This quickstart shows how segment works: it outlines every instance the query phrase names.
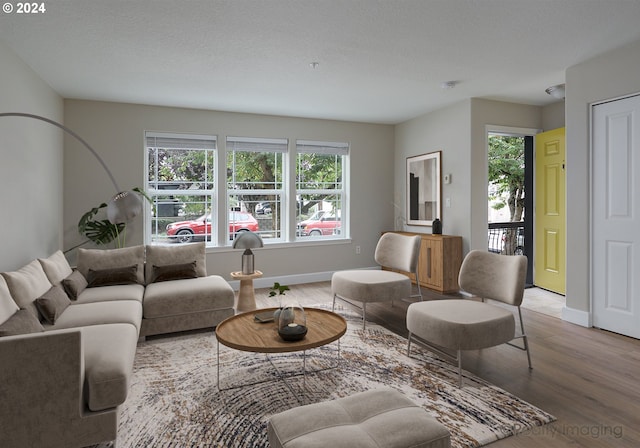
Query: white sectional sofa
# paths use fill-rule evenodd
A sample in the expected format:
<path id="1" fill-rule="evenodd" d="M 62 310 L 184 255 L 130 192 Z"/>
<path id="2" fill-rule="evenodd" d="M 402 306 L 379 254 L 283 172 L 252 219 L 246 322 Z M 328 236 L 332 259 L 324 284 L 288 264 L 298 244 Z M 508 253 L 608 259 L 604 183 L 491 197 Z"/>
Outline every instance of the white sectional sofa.
<path id="1" fill-rule="evenodd" d="M 137 342 L 140 336 L 211 327 L 233 314 L 234 291 L 222 277 L 206 274 L 204 242 L 171 247 L 143 246 L 110 250 L 79 250 L 77 269 L 72 269 L 60 251 L 47 258 L 35 260 L 16 271 L 2 273 L 0 279 L 0 446 L 4 448 L 19 447 L 80 447 L 116 439 L 118 406 L 125 402 L 131 377 Z"/>

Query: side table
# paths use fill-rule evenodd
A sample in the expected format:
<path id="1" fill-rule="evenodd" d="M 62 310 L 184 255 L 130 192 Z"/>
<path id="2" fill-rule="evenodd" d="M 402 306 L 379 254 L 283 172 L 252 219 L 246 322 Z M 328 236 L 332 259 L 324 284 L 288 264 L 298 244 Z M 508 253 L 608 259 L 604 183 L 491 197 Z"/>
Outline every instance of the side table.
<path id="1" fill-rule="evenodd" d="M 261 277 L 263 272 L 255 270 L 253 274 L 243 274 L 241 271 L 229 273 L 233 279 L 240 280 L 240 285 L 238 295 L 237 294 L 236 313 L 255 310 L 257 308 L 255 298 L 253 279 Z"/>

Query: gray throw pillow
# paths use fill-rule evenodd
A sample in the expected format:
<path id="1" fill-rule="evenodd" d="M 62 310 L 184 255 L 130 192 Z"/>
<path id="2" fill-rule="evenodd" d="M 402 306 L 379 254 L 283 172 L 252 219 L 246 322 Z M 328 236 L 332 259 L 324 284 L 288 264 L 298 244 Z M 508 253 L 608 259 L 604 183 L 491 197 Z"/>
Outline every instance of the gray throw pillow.
<path id="1" fill-rule="evenodd" d="M 133 265 L 131 266 L 98 270 L 89 269 L 87 279 L 88 287 L 96 287 L 117 285 L 132 284 L 137 283 L 138 279 L 137 273 L 138 265 Z"/>
<path id="2" fill-rule="evenodd" d="M 72 303 L 61 286 L 58 285 L 51 288 L 41 297 L 35 300 L 37 308 L 44 319 L 49 323 L 53 325 L 66 308 Z"/>
<path id="3" fill-rule="evenodd" d="M 153 266 L 163 266 L 173 264 L 178 264 L 196 262 L 196 270 L 198 277 L 202 277 L 207 276 L 205 256 L 205 242 L 166 246 L 160 245 L 146 245 L 146 257 L 145 276 L 147 283 L 151 283 L 153 276 Z"/>
<path id="4" fill-rule="evenodd" d="M 33 313 L 25 309 L 20 309 L 13 314 L 9 319 L 0 325 L 0 337 L 18 335 L 39 332 L 43 332 L 44 328 L 38 320 L 33 314 Z"/>
<path id="5" fill-rule="evenodd" d="M 198 277 L 196 269 L 196 261 L 185 263 L 159 266 L 153 265 L 153 272 L 151 282 L 158 282 L 176 280 L 194 278 Z"/>
<path id="6" fill-rule="evenodd" d="M 64 289 L 70 299 L 75 301 L 82 292 L 88 285 L 88 283 L 84 276 L 78 270 L 74 270 L 71 274 L 64 279 L 61 282 Z"/>

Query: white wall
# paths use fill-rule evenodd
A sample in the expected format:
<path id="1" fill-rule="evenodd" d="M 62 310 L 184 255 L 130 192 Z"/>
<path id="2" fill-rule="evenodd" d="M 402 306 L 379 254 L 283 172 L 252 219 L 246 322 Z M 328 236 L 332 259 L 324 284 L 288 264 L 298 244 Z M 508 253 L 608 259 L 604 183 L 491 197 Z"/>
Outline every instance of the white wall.
<path id="1" fill-rule="evenodd" d="M 589 325 L 590 301 L 590 238 L 589 234 L 590 186 L 589 158 L 590 152 L 590 126 L 589 117 L 590 105 L 601 101 L 640 92 L 640 40 L 632 44 L 606 53 L 581 64 L 569 68 L 566 73 L 567 92 L 566 97 L 567 178 L 567 202 L 569 211 L 567 221 L 567 274 L 566 297 L 567 308 L 563 315 L 565 319 L 585 325 Z"/>
<path id="2" fill-rule="evenodd" d="M 351 148 L 351 242 L 330 245 L 259 249 L 255 251 L 256 269 L 262 270 L 266 278 L 285 275 L 300 276 L 311 273 L 324 273 L 346 268 L 374 266 L 373 252 L 381 232 L 393 228 L 393 177 L 389 169 L 393 164 L 394 126 L 246 114 L 77 100 L 65 100 L 65 122 L 91 144 L 98 151 L 112 171 L 121 189 L 144 185 L 144 131 L 157 131 L 214 134 L 221 140 L 228 136 L 262 137 L 340 141 L 350 142 Z M 65 242 L 68 247 L 81 239 L 77 234 L 76 227 L 79 217 L 90 208 L 110 198 L 115 192 L 106 175 L 95 159 L 74 142 L 67 139 L 65 143 L 65 204 L 64 215 Z M 207 266 L 210 273 L 217 273 L 230 280 L 229 272 L 239 270 L 241 254 L 230 249 L 214 249 L 207 255 Z M 126 245 L 143 243 L 143 224 L 141 219 L 130 224 Z M 361 246 L 362 253 L 356 256 L 355 245 Z"/>
<path id="3" fill-rule="evenodd" d="M 565 100 L 560 100 L 542 108 L 542 130 L 547 131 L 560 128 L 565 127 Z"/>
<path id="4" fill-rule="evenodd" d="M 406 180 L 405 165 L 407 156 L 415 155 L 442 149 L 442 174 L 451 174 L 452 183 L 443 185 L 443 233 L 463 236 L 463 252 L 473 249 L 487 249 L 487 165 L 486 126 L 491 125 L 539 129 L 542 124 L 542 108 L 539 107 L 473 98 L 400 124 L 396 128 L 395 191 L 396 202 L 399 206 L 396 211 L 399 217 L 406 217 Z M 403 226 L 406 230 L 427 233 L 431 232 L 431 227 Z M 451 208 L 445 206 L 447 197 L 450 198 Z"/>
<path id="5" fill-rule="evenodd" d="M 2 246 L 0 253 L 0 271 L 14 270 L 37 257 L 47 256 L 62 248 L 62 224 L 63 132 L 54 126 L 41 121 L 25 118 L 1 117 L 0 122 L 0 190 L 3 194 L 0 209 L 0 221 L 3 229 Z M 7 47 L 0 41 L 0 112 L 20 112 L 41 115 L 58 122 L 63 118 L 63 100 Z"/>
<path id="6" fill-rule="evenodd" d="M 470 185 L 469 181 L 470 163 L 469 159 L 470 135 L 470 101 L 467 100 L 408 121 L 396 126 L 395 145 L 394 196 L 396 229 L 424 233 L 431 233 L 431 227 L 417 226 L 410 226 L 406 224 L 407 209 L 406 158 L 436 151 L 441 151 L 442 174 L 451 174 L 452 183 L 442 185 L 442 212 L 443 234 L 460 235 L 464 237 L 465 248 L 468 244 L 470 231 L 469 210 L 470 206 L 469 197 Z M 451 199 L 451 207 L 447 208 L 444 203 L 447 197 Z"/>
<path id="7" fill-rule="evenodd" d="M 470 214 L 472 231 L 470 248 L 485 250 L 487 246 L 487 201 L 488 181 L 487 126 L 491 125 L 517 128 L 542 129 L 542 107 L 474 98 L 471 102 L 471 148 L 470 152 L 471 174 L 471 190 L 468 192 L 471 198 Z"/>

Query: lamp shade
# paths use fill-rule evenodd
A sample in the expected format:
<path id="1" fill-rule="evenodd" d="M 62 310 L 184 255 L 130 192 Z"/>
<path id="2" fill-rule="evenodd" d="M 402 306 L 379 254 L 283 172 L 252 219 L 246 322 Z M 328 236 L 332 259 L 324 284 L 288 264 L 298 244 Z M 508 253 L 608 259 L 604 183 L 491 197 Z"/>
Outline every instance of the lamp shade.
<path id="1" fill-rule="evenodd" d="M 256 248 L 263 247 L 263 242 L 261 238 L 258 234 L 248 231 L 238 233 L 234 241 L 233 248 L 240 249 L 244 249 L 244 252 L 242 256 L 242 273 L 245 275 L 249 275 L 254 273 L 254 256 L 251 249 Z"/>
<path id="2" fill-rule="evenodd" d="M 142 212 L 143 205 L 139 195 L 132 191 L 124 191 L 119 193 L 118 193 L 111 199 L 107 205 L 107 217 L 110 222 L 114 224 L 126 223 L 130 221 Z"/>
<path id="3" fill-rule="evenodd" d="M 244 231 L 239 233 L 236 237 L 233 244 L 233 249 L 251 249 L 263 247 L 263 241 L 261 237 L 257 234 L 253 232 L 248 231 Z"/>

